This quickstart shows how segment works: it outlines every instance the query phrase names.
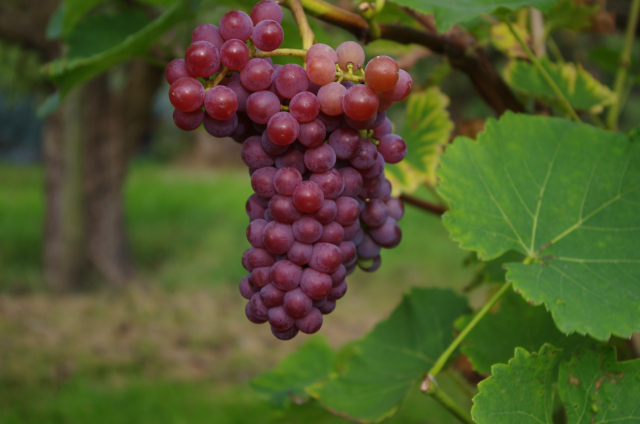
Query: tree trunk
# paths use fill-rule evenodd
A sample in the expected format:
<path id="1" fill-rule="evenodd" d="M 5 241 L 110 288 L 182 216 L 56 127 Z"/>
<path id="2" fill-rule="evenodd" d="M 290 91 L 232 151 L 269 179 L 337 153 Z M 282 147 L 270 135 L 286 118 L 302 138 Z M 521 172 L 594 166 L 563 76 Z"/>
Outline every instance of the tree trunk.
<path id="1" fill-rule="evenodd" d="M 62 109 L 50 118 L 45 139 L 45 165 L 47 206 L 45 224 L 44 269 L 48 284 L 55 290 L 62 291 L 76 289 L 82 286 L 88 271 L 93 267 L 112 284 L 123 285 L 133 277 L 133 266 L 123 207 L 123 188 L 128 164 L 138 144 L 149 128 L 149 117 L 153 96 L 161 81 L 162 71 L 139 60 L 134 60 L 98 77 L 78 88 L 65 99 Z"/>

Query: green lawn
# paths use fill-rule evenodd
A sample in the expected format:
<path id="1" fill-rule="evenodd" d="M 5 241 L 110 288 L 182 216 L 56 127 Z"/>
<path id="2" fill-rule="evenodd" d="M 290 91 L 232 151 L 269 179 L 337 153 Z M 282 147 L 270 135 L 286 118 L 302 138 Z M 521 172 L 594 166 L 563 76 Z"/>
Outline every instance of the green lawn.
<path id="1" fill-rule="evenodd" d="M 287 344 L 274 340 L 266 327 L 247 323 L 236 284 L 244 274 L 239 258 L 248 246 L 244 236 L 247 220 L 243 205 L 251 192 L 247 170 L 198 170 L 138 163 L 131 170 L 126 187 L 126 213 L 135 259 L 142 286 L 121 293 L 101 292 L 59 297 L 49 295 L 42 280 L 41 257 L 43 206 L 43 174 L 40 169 L 0 166 L 0 333 L 0 423 L 137 423 L 334 423 L 345 422 L 312 405 L 285 411 L 273 410 L 246 384 L 252 377 L 274 365 L 306 339 L 302 336 Z M 414 285 L 460 288 L 471 280 L 473 270 L 461 266 L 467 254 L 452 243 L 438 218 L 408 207 L 401 225 L 404 236 L 399 248 L 384 252 L 381 270 L 370 275 L 358 271 L 349 278 L 349 292 L 326 321 L 321 332 L 335 348 L 363 335 L 392 310 L 404 292 Z M 400 423 L 450 423 L 451 419 L 416 391 L 401 414 L 389 421 Z"/>

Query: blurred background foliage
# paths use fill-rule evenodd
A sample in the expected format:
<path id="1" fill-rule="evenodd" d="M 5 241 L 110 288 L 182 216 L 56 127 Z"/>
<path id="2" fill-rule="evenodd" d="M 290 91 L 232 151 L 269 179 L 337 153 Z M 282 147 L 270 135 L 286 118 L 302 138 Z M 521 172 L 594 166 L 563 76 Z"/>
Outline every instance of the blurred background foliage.
<path id="1" fill-rule="evenodd" d="M 240 146 L 230 140 L 214 140 L 202 130 L 185 134 L 174 127 L 164 79 L 158 85 L 150 107 L 150 124 L 135 147 L 123 189 L 124 213 L 136 271 L 133 285 L 123 291 L 111 290 L 96 271 L 83 274 L 85 284 L 73 295 L 57 296 L 47 287 L 43 265 L 48 185 L 45 141 L 50 135 L 50 117 L 59 112 L 64 97 L 76 86 L 107 71 L 108 87 L 123 87 L 129 59 L 140 58 L 160 72 L 167 62 L 185 52 L 193 27 L 206 22 L 216 24 L 225 12 L 238 8 L 249 11 L 253 0 L 99 0 L 33 1 L 7 0 L 0 13 L 0 123 L 0 423 L 268 423 L 345 423 L 316 405 L 292 405 L 287 412 L 272 406 L 247 385 L 249 380 L 274 365 L 303 342 L 279 343 L 264 328 L 247 324 L 236 285 L 245 272 L 240 263 L 241 252 L 246 249 L 244 204 L 251 191 L 248 174 L 239 157 Z M 401 247 L 385 252 L 381 269 L 373 274 L 355 273 L 350 280 L 348 300 L 324 321 L 323 332 L 334 348 L 363 335 L 390 312 L 410 286 L 450 287 L 459 290 L 477 279 L 478 264 L 464 265 L 467 254 L 450 241 L 438 218 L 407 206 Z M 435 199 L 421 181 L 433 181 L 438 149 L 454 134 L 474 136 L 494 113 L 475 93 L 466 75 L 452 70 L 446 59 L 421 47 L 377 40 L 364 47 L 368 58 L 381 54 L 393 56 L 413 76 L 415 97 L 397 105 L 388 113 L 398 132 L 408 135 L 426 151 L 406 162 L 411 169 L 390 170 L 403 187 L 426 199 Z M 574 72 L 585 72 L 587 94 L 600 93 L 588 98 L 587 108 L 605 106 L 608 94 L 603 85 L 612 86 L 622 41 L 612 10 L 626 10 L 626 1 L 589 2 L 563 0 L 547 16 L 545 30 L 552 36 L 554 60 L 559 67 L 575 62 Z M 496 67 L 514 87 L 529 110 L 538 108 L 535 95 L 528 93 L 530 78 L 519 84 L 513 60 L 523 54 L 495 20 L 487 15 L 461 24 L 478 40 Z M 449 423 L 453 419 L 429 400 L 414 394 L 390 423 Z M 636 126 L 640 108 L 640 76 L 626 89 L 627 103 L 619 125 L 624 131 Z M 344 30 L 310 18 L 318 42 L 335 46 L 354 37 Z M 421 27 L 396 3 L 387 3 L 379 21 Z M 300 47 L 301 41 L 291 14 L 285 10 L 282 26 L 286 35 L 283 47 Z M 632 71 L 638 72 L 640 49 L 633 51 Z M 358 3 L 342 0 L 335 4 L 353 11 Z M 25 35 L 8 21 L 19 16 Z M 487 292 L 479 289 L 476 301 L 482 303 Z M 444 383 L 463 391 L 453 380 Z M 274 58 L 274 62 L 285 63 L 289 58 Z"/>

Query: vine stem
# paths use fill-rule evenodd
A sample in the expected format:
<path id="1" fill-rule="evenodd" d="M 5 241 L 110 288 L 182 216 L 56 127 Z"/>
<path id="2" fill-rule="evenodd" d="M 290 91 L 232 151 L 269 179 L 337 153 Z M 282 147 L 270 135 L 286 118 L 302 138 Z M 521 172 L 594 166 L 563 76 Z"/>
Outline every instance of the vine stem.
<path id="1" fill-rule="evenodd" d="M 315 36 L 308 23 L 305 12 L 300 1 L 301 0 L 283 0 L 282 5 L 290 9 L 293 15 L 299 29 L 302 40 L 303 48 L 304 50 L 308 50 L 314 43 Z"/>
<path id="2" fill-rule="evenodd" d="M 582 122 L 573 107 L 548 73 L 539 60 L 520 36 L 514 28 L 509 18 L 504 21 L 512 34 L 516 39 L 527 55 L 530 60 L 538 70 L 565 108 L 574 121 L 578 122 Z M 640 1 L 640 0 L 633 0 L 636 1 Z"/>
<path id="3" fill-rule="evenodd" d="M 447 210 L 446 206 L 435 204 L 419 198 L 403 193 L 399 198 L 403 201 L 425 211 L 438 215 L 443 215 Z"/>
<path id="4" fill-rule="evenodd" d="M 452 354 L 469 333 L 486 314 L 493 306 L 512 285 L 512 282 L 506 282 L 493 296 L 478 312 L 471 321 L 441 355 L 429 371 L 428 374 L 432 376 L 436 376 L 441 371 Z"/>
<path id="5" fill-rule="evenodd" d="M 468 424 L 476 424 L 473 420 L 471 416 L 458 405 L 444 392 L 438 388 L 434 381 L 430 381 L 429 388 L 425 393 L 433 398 L 450 412 L 454 416 L 463 423 Z"/>
<path id="6" fill-rule="evenodd" d="M 614 91 L 617 97 L 617 101 L 609 108 L 606 120 L 607 127 L 611 129 L 616 129 L 619 116 L 622 104 L 622 96 L 630 64 L 631 52 L 634 40 L 640 9 L 640 0 L 633 0 L 625 33 L 625 39 L 614 84 Z"/>
<path id="7" fill-rule="evenodd" d="M 256 52 L 252 57 L 261 58 L 280 56 L 294 56 L 304 58 L 306 55 L 306 50 L 302 49 L 295 49 L 284 48 L 280 49 L 276 49 L 272 51 L 267 52 L 263 51 Z"/>

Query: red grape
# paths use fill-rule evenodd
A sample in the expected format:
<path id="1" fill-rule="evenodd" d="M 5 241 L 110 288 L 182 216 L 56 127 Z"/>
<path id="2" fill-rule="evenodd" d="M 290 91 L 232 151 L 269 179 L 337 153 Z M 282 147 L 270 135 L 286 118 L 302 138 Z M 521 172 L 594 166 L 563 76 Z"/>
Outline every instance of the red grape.
<path id="1" fill-rule="evenodd" d="M 250 12 L 250 16 L 252 20 L 254 25 L 256 25 L 260 22 L 264 20 L 271 20 L 275 21 L 280 24 L 283 18 L 283 13 L 281 8 L 279 4 L 272 0 L 262 0 L 255 4 Z"/>
<path id="2" fill-rule="evenodd" d="M 219 70 L 220 66 L 220 59 L 218 50 L 212 43 L 205 41 L 197 41 L 188 47 L 185 53 L 185 65 L 190 74 L 196 77 L 208 78 Z"/>
<path id="3" fill-rule="evenodd" d="M 270 86 L 272 82 L 273 68 L 269 62 L 263 59 L 257 58 L 250 59 L 240 73 L 240 79 L 244 87 L 251 91 L 258 91 L 267 90 Z"/>
<path id="4" fill-rule="evenodd" d="M 184 77 L 175 81 L 171 86 L 169 92 L 169 97 L 172 104 L 175 108 L 183 112 L 192 112 L 201 107 L 204 101 L 205 94 L 205 90 L 201 83 L 197 79 L 189 77 Z"/>
<path id="5" fill-rule="evenodd" d="M 317 118 L 309 122 L 301 123 L 299 129 L 298 139 L 300 143 L 307 147 L 316 147 L 320 145 L 324 142 L 326 135 L 326 130 L 324 124 Z"/>
<path id="6" fill-rule="evenodd" d="M 341 127 L 334 131 L 330 136 L 328 142 L 335 152 L 337 158 L 342 159 L 350 159 L 356 155 L 360 149 L 362 144 L 362 138 L 359 132 L 353 129 L 346 127 Z"/>
<path id="7" fill-rule="evenodd" d="M 343 105 L 344 113 L 353 120 L 359 121 L 363 121 L 371 117 L 376 113 L 379 103 L 377 95 L 370 87 L 360 84 L 361 85 L 356 85 L 348 89 L 343 98 Z"/>
<path id="8" fill-rule="evenodd" d="M 220 34 L 219 29 L 215 25 L 209 24 L 204 24 L 195 28 L 192 34 L 191 39 L 191 43 L 194 43 L 198 41 L 205 41 L 209 42 L 215 46 L 219 51 L 224 43 L 224 40 Z"/>
<path id="9" fill-rule="evenodd" d="M 337 56 L 337 62 L 341 69 L 346 72 L 348 69 L 347 64 L 353 64 L 353 71 L 361 69 L 365 59 L 364 49 L 357 43 L 350 40 L 339 45 L 336 50 Z"/>
<path id="10" fill-rule="evenodd" d="M 397 83 L 392 89 L 383 92 L 383 95 L 389 99 L 389 100 L 398 101 L 404 100 L 410 94 L 412 87 L 412 78 L 405 70 L 399 69 L 399 78 Z"/>
<path id="11" fill-rule="evenodd" d="M 333 116 L 341 115 L 344 111 L 342 101 L 347 90 L 343 85 L 336 82 L 329 82 L 329 83 L 321 87 L 317 96 L 320 106 L 321 111 L 328 115 Z"/>
<path id="12" fill-rule="evenodd" d="M 250 17 L 244 12 L 237 10 L 233 10 L 223 15 L 220 21 L 219 28 L 220 34 L 224 40 L 237 39 L 246 42 L 251 37 L 253 28 L 253 23 Z"/>
<path id="13" fill-rule="evenodd" d="M 259 169 L 255 171 L 251 177 L 251 185 L 255 193 L 259 196 L 270 199 L 272 197 L 276 194 L 275 190 L 273 186 L 273 181 L 275 174 L 277 170 L 272 167 L 265 167 Z"/>
<path id="14" fill-rule="evenodd" d="M 374 90 L 379 91 L 385 91 L 393 89 L 398 82 L 399 74 L 399 67 L 395 60 L 387 56 L 377 56 L 369 61 L 365 69 L 365 76 L 366 84 Z"/>
<path id="15" fill-rule="evenodd" d="M 275 175 L 274 180 L 274 187 L 278 194 L 286 196 L 291 196 L 298 184 L 302 182 L 302 177 L 299 171 L 294 168 L 290 167 L 285 167 L 278 170 Z"/>
<path id="16" fill-rule="evenodd" d="M 173 113 L 173 120 L 176 126 L 181 129 L 185 131 L 191 131 L 196 129 L 203 123 L 204 113 L 200 108 L 190 112 L 183 112 L 177 109 L 175 109 Z"/>
<path id="17" fill-rule="evenodd" d="M 220 59 L 223 65 L 232 70 L 239 70 L 245 67 L 249 59 L 249 50 L 245 43 L 236 39 L 232 39 L 225 42 L 220 51 Z"/>
<path id="18" fill-rule="evenodd" d="M 287 64 L 282 67 L 275 78 L 275 85 L 278 92 L 285 98 L 292 99 L 295 95 L 308 89 L 309 82 L 305 70 L 301 66 L 294 64 Z"/>
<path id="19" fill-rule="evenodd" d="M 312 82 L 321 86 L 325 85 L 333 81 L 336 76 L 336 71 L 335 62 L 326 56 L 318 55 L 307 61 L 307 65 L 306 72 L 309 80 Z"/>
<path id="20" fill-rule="evenodd" d="M 259 124 L 267 124 L 271 118 L 277 113 L 280 112 L 280 102 L 275 94 L 269 91 L 258 91 L 248 96 L 246 103 L 246 111 L 251 120 Z"/>
<path id="21" fill-rule="evenodd" d="M 214 86 L 205 94 L 204 104 L 206 112 L 212 117 L 219 120 L 226 120 L 236 113 L 238 106 L 238 102 L 236 97 L 234 91 L 227 87 L 223 86 Z"/>
<path id="22" fill-rule="evenodd" d="M 407 153 L 407 146 L 404 140 L 399 136 L 395 134 L 388 134 L 381 137 L 378 149 L 379 154 L 383 156 L 385 162 L 393 164 L 397 163 L 403 160 Z"/>
<path id="23" fill-rule="evenodd" d="M 294 204 L 299 211 L 306 213 L 311 213 L 316 211 L 321 207 L 324 200 L 324 196 L 320 187 L 315 183 L 311 181 L 304 181 L 298 185 L 294 191 L 293 196 Z"/>
<path id="24" fill-rule="evenodd" d="M 291 114 L 298 122 L 303 123 L 314 120 L 318 115 L 320 106 L 317 97 L 313 94 L 307 91 L 296 94 L 291 100 L 289 106 L 289 110 Z"/>
<path id="25" fill-rule="evenodd" d="M 275 144 L 282 145 L 288 145 L 294 142 L 298 136 L 299 130 L 299 123 L 290 113 L 284 112 L 278 112 L 271 117 L 267 126 L 267 132 L 269 137 Z"/>
<path id="26" fill-rule="evenodd" d="M 249 168 L 256 169 L 273 166 L 275 161 L 273 156 L 269 154 L 262 148 L 261 137 L 259 136 L 251 136 L 242 144 L 241 155 L 243 161 Z"/>
<path id="27" fill-rule="evenodd" d="M 194 77 L 189 72 L 186 67 L 184 59 L 173 59 L 167 66 L 165 70 L 165 77 L 167 81 L 170 85 L 174 83 L 177 80 L 184 77 Z"/>
<path id="28" fill-rule="evenodd" d="M 279 48 L 284 38 L 284 33 L 282 28 L 279 23 L 273 20 L 263 20 L 254 26 L 252 41 L 259 50 L 269 52 Z"/>

